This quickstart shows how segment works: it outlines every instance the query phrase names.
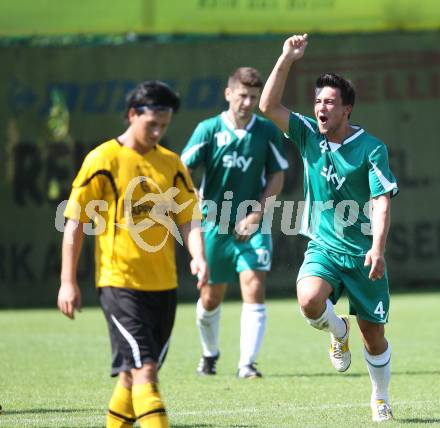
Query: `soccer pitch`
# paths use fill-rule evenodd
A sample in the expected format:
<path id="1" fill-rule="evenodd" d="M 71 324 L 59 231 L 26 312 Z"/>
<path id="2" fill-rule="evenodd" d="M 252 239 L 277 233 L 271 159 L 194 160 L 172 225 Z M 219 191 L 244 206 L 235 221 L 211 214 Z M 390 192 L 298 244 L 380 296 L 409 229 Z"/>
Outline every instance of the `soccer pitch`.
<path id="1" fill-rule="evenodd" d="M 268 325 L 258 367 L 263 373 L 264 379 L 238 380 L 235 375 L 239 352 L 239 324 L 241 304 L 235 301 L 223 304 L 221 331 L 221 356 L 216 377 L 204 378 L 196 376 L 195 370 L 201 354 L 195 322 L 195 304 L 180 304 L 168 358 L 160 373 L 161 389 L 173 427 L 357 427 L 372 426 L 369 405 L 370 383 L 357 327 L 354 322 L 351 335 L 352 365 L 347 373 L 339 374 L 332 368 L 328 358 L 328 335 L 308 327 L 299 313 L 296 301 L 292 300 L 268 300 Z M 5 411 L 0 417 L 0 427 L 104 427 L 106 407 L 115 382 L 109 376 L 110 352 L 105 322 L 100 309 L 88 307 L 72 322 L 54 310 L 0 311 L 0 318 L 0 403 Z M 395 418 L 394 426 L 440 426 L 440 319 L 439 314 L 440 294 L 400 294 L 392 297 L 390 322 L 386 331 L 393 350 L 390 396 Z M 343 300 L 335 307 L 339 313 L 347 312 L 347 302 Z"/>

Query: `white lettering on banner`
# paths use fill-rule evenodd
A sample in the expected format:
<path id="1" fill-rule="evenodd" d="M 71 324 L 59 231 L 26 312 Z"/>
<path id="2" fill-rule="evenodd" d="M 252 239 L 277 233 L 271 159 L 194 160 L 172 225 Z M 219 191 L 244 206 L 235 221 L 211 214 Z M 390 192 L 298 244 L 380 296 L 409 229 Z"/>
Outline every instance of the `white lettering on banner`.
<path id="1" fill-rule="evenodd" d="M 142 249 L 149 252 L 157 252 L 164 246 L 170 234 L 182 245 L 183 241 L 174 217 L 188 207 L 192 201 L 188 200 L 179 205 L 175 199 L 181 190 L 172 186 L 164 193 L 152 179 L 142 176 L 132 178 L 128 185 L 123 200 L 123 216 L 121 220 L 111 225 L 128 231 L 134 242 Z M 325 211 L 333 209 L 334 200 L 308 202 L 298 200 L 296 214 L 294 210 L 295 201 L 277 201 L 275 195 L 266 199 L 266 204 L 261 222 L 261 233 L 266 234 L 271 234 L 274 217 L 274 208 L 282 208 L 280 231 L 287 236 L 292 236 L 301 233 L 301 217 L 306 215 L 309 220 L 308 233 L 318 233 L 321 220 L 325 215 Z M 68 201 L 62 201 L 57 208 L 55 218 L 55 227 L 58 232 L 65 232 L 66 224 L 68 231 L 65 237 L 68 243 L 72 244 L 71 231 L 80 226 L 86 235 L 100 235 L 106 231 L 105 217 L 98 215 L 103 211 L 109 211 L 108 202 L 104 200 L 91 200 L 83 207 L 74 199 Z M 365 217 L 359 218 L 360 208 L 358 202 L 351 200 L 341 200 L 336 206 L 334 212 L 334 228 L 337 235 L 344 238 L 344 230 L 359 221 L 360 231 L 363 235 L 371 236 L 371 205 L 368 200 L 362 209 Z M 210 231 L 218 223 L 218 234 L 226 234 L 230 232 L 233 192 L 228 190 L 224 192 L 223 201 L 219 202 L 207 199 L 202 201 L 205 220 L 202 228 L 204 232 Z M 163 241 L 156 245 L 150 245 L 142 239 L 146 236 L 141 233 L 154 226 L 163 226 L 167 232 Z M 252 207 L 252 211 L 261 212 L 261 205 L 259 201 L 253 200 L 245 200 L 240 202 L 235 213 L 235 228 L 247 213 L 248 207 Z M 150 188 L 158 193 L 146 193 L 140 200 L 134 199 L 133 194 L 136 187 L 146 180 Z M 86 218 L 95 222 L 94 227 L 87 221 L 80 223 L 77 219 L 83 218 L 80 212 L 84 209 Z M 64 212 L 66 208 L 72 218 L 71 222 L 65 224 Z M 199 223 L 198 217 L 199 213 L 196 205 L 193 217 L 194 225 Z M 380 315 L 381 307 L 378 305 L 376 313 Z M 251 228 L 247 231 L 251 234 L 256 231 Z M 293 228 L 292 219 L 296 220 Z M 247 168 L 250 162 L 245 163 Z M 267 258 L 266 254 L 260 257 Z"/>
<path id="2" fill-rule="evenodd" d="M 345 177 L 339 178 L 336 173 L 332 173 L 333 169 L 333 165 L 330 165 L 329 168 L 328 168 L 324 166 L 321 172 L 321 175 L 325 177 L 328 182 L 331 181 L 332 183 L 337 185 L 335 190 L 339 190 L 342 186 L 346 179 Z"/>
<path id="3" fill-rule="evenodd" d="M 237 168 L 241 169 L 242 172 L 246 172 L 250 165 L 253 159 L 253 157 L 246 158 L 243 156 L 239 156 L 237 152 L 235 150 L 231 155 L 227 155 L 223 156 L 222 161 L 223 159 L 223 166 L 226 168 Z"/>

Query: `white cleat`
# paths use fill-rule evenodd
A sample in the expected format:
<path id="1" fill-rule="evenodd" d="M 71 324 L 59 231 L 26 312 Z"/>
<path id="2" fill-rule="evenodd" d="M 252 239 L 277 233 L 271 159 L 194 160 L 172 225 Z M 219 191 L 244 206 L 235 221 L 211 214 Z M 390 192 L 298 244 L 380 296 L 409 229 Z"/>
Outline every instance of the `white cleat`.
<path id="1" fill-rule="evenodd" d="M 393 420 L 393 414 L 390 405 L 384 400 L 374 400 L 376 401 L 371 404 L 372 414 L 372 420 L 375 422 L 383 422 Z"/>
<path id="2" fill-rule="evenodd" d="M 256 369 L 255 364 L 257 363 L 252 363 L 252 364 L 241 367 L 238 369 L 237 376 L 239 378 L 246 379 L 250 379 L 261 378 L 262 376 L 261 372 Z"/>
<path id="3" fill-rule="evenodd" d="M 349 349 L 349 341 L 350 321 L 348 316 L 344 315 L 339 317 L 345 322 L 347 329 L 345 335 L 341 338 L 337 338 L 331 333 L 331 343 L 329 353 L 330 359 L 335 369 L 339 372 L 344 372 L 350 367 L 351 361 L 351 353 Z"/>

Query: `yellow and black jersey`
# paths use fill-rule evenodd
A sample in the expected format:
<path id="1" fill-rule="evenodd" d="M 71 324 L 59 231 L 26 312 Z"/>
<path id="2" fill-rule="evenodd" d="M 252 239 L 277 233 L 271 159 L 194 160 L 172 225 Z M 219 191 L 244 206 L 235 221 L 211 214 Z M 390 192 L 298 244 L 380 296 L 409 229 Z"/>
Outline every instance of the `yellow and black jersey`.
<path id="1" fill-rule="evenodd" d="M 84 224 L 85 233 L 96 234 L 95 256 L 96 266 L 96 287 L 109 286 L 121 287 L 149 291 L 159 291 L 177 288 L 177 281 L 175 261 L 175 239 L 182 242 L 177 226 L 184 224 L 194 219 L 201 219 L 193 184 L 189 174 L 177 155 L 159 145 L 142 155 L 113 139 L 102 144 L 88 154 L 74 182 L 64 216 L 87 224 L 93 220 L 94 226 Z"/>

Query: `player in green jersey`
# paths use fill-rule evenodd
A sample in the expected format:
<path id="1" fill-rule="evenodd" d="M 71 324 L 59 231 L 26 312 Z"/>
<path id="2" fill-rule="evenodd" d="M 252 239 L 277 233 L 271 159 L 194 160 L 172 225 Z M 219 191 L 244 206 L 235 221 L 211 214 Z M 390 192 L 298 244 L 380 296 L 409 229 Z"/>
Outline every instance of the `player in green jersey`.
<path id="1" fill-rule="evenodd" d="M 265 293 L 264 288 L 266 273 L 270 270 L 272 257 L 272 243 L 270 230 L 264 230 L 259 226 L 269 198 L 273 200 L 282 188 L 285 170 L 289 166 L 283 155 L 280 133 L 274 124 L 254 113 L 257 106 L 263 84 L 258 70 L 242 66 L 230 75 L 224 96 L 229 104 L 228 110 L 199 124 L 184 149 L 181 158 L 190 170 L 203 166 L 203 179 L 199 191 L 204 221 L 206 255 L 210 272 L 209 284 L 201 288 L 196 314 L 202 345 L 202 356 L 197 372 L 202 375 L 214 375 L 219 354 L 219 335 L 220 305 L 223 300 L 227 284 L 239 281 L 243 300 L 241 320 L 240 356 L 237 375 L 240 379 L 261 377 L 261 372 L 256 369 L 254 364 L 262 342 L 266 321 Z"/>
<path id="2" fill-rule="evenodd" d="M 384 325 L 388 319 L 389 299 L 388 282 L 384 257 L 385 245 L 390 223 L 390 197 L 397 193 L 397 183 L 389 168 L 387 150 L 384 144 L 357 126 L 350 125 L 349 119 L 355 102 L 355 92 L 349 81 L 335 74 L 327 73 L 320 76 L 316 82 L 314 120 L 290 111 L 280 103 L 291 65 L 302 57 L 308 44 L 307 34 L 293 36 L 285 41 L 282 52 L 264 88 L 259 106 L 266 116 L 275 122 L 297 145 L 304 163 L 304 182 L 305 204 L 302 227 L 302 233 L 311 239 L 298 275 L 297 286 L 298 301 L 303 315 L 312 326 L 331 333 L 330 358 L 336 370 L 342 372 L 348 369 L 351 362 L 351 354 L 348 346 L 349 316 L 336 316 L 333 306 L 345 288 L 350 304 L 350 313 L 356 316 L 365 347 L 364 353 L 372 385 L 371 405 L 374 421 L 382 422 L 393 418 L 388 397 L 390 370 L 391 348 L 384 335 Z"/>

